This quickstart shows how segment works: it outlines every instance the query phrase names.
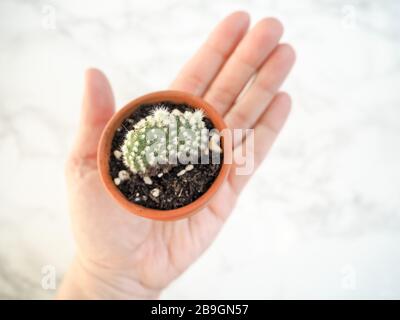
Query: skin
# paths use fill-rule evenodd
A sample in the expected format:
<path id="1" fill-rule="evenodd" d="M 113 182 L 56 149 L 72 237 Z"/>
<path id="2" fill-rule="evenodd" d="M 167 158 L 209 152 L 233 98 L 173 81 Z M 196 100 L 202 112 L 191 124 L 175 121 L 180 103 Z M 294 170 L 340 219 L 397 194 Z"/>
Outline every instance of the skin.
<path id="1" fill-rule="evenodd" d="M 148 220 L 131 214 L 120 208 L 108 194 L 101 183 L 96 163 L 97 145 L 103 128 L 114 112 L 114 100 L 111 87 L 105 75 L 100 70 L 90 69 L 85 74 L 86 81 L 80 126 L 75 145 L 67 162 L 66 173 L 72 226 L 77 246 L 76 256 L 61 285 L 57 297 L 61 299 L 136 299 L 157 298 L 163 289 L 186 270 L 212 243 L 234 208 L 239 195 L 252 175 L 236 175 L 235 163 L 227 180 L 206 208 L 190 218 L 172 222 L 163 222 Z M 253 128 L 255 167 L 259 166 L 268 153 L 290 112 L 291 102 L 289 94 L 278 91 L 295 61 L 295 54 L 290 45 L 279 43 L 283 32 L 282 24 L 274 18 L 263 18 L 249 31 L 249 15 L 244 12 L 235 12 L 221 21 L 198 51 L 186 64 L 171 85 L 171 89 L 185 91 L 203 97 L 221 113 L 230 128 Z M 234 141 L 235 152 L 243 141 Z"/>

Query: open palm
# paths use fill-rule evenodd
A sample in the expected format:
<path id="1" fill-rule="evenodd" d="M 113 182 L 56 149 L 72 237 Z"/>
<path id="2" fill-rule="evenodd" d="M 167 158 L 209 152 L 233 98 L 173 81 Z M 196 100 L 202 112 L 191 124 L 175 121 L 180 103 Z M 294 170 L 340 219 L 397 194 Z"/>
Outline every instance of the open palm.
<path id="1" fill-rule="evenodd" d="M 236 175 L 235 163 L 227 180 L 207 207 L 197 214 L 187 219 L 170 222 L 151 221 L 131 214 L 118 206 L 102 186 L 96 164 L 96 149 L 101 132 L 114 111 L 114 101 L 111 88 L 105 76 L 99 70 L 91 69 L 86 72 L 86 85 L 80 129 L 76 143 L 67 164 L 67 178 L 73 229 L 77 244 L 77 257 L 69 276 L 80 279 L 81 283 L 75 283 L 75 287 L 85 288 L 85 297 L 147 298 L 156 297 L 160 291 L 185 270 L 211 243 L 233 209 L 238 196 L 251 175 Z M 236 12 L 224 19 L 211 34 L 205 43 L 185 66 L 172 84 L 171 89 L 185 91 L 202 97 L 220 112 L 230 128 L 253 128 L 255 168 L 264 159 L 286 119 L 290 110 L 290 97 L 285 93 L 279 92 L 279 88 L 292 67 L 295 58 L 293 49 L 288 44 L 278 44 L 284 30 L 276 19 L 267 18 L 260 21 L 248 32 L 249 18 L 245 12 Z M 65 287 L 71 285 L 65 284 L 60 296 L 68 297 Z M 72 272 L 81 273 L 81 278 L 76 275 L 71 276 Z M 235 141 L 236 147 L 245 142 Z"/>

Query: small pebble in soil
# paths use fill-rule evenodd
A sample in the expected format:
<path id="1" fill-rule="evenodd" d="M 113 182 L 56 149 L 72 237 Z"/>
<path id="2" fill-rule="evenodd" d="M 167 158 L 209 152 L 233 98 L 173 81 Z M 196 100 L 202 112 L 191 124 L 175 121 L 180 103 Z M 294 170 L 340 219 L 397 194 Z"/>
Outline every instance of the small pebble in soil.
<path id="1" fill-rule="evenodd" d="M 114 154 L 115 158 L 119 160 L 121 158 L 122 154 L 122 152 L 118 150 L 115 150 L 113 154 Z"/>
<path id="2" fill-rule="evenodd" d="M 185 169 L 182 170 L 177 173 L 177 175 L 178 177 L 183 175 L 187 172 L 186 171 Z"/>
<path id="3" fill-rule="evenodd" d="M 121 181 L 123 181 L 128 180 L 130 176 L 129 177 L 129 173 L 125 170 L 121 170 L 120 172 L 119 170 L 118 177 Z"/>
<path id="4" fill-rule="evenodd" d="M 115 185 L 118 185 L 116 186 L 120 185 L 121 181 L 120 178 L 114 178 L 114 181 Z"/>
<path id="5" fill-rule="evenodd" d="M 143 179 L 144 183 L 148 185 L 151 185 L 153 182 L 151 178 L 147 176 L 144 176 Z"/>
<path id="6" fill-rule="evenodd" d="M 150 191 L 152 196 L 156 198 L 160 195 L 160 190 L 157 188 L 155 188 Z"/>
<path id="7" fill-rule="evenodd" d="M 162 172 L 157 175 L 160 179 L 163 175 L 163 174 Z"/>

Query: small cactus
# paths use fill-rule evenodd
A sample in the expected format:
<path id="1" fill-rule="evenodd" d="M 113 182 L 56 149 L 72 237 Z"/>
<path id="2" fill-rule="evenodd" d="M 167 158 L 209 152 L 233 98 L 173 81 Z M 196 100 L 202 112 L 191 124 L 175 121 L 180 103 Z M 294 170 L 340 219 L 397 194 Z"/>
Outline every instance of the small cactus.
<path id="1" fill-rule="evenodd" d="M 131 172 L 146 176 L 151 176 L 159 173 L 161 169 L 168 170 L 172 165 L 177 163 L 177 158 L 181 163 L 183 159 L 188 162 L 192 159 L 197 158 L 200 152 L 208 150 L 208 131 L 203 120 L 204 114 L 202 110 L 180 112 L 177 108 L 171 111 L 161 105 L 154 109 L 150 115 L 136 123 L 133 130 L 128 131 L 121 149 L 123 162 Z"/>

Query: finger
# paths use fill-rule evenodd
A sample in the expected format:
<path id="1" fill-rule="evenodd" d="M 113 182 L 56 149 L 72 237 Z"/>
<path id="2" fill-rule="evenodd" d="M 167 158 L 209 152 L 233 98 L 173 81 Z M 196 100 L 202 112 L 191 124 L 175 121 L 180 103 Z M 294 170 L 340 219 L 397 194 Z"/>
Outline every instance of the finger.
<path id="1" fill-rule="evenodd" d="M 85 85 L 83 103 L 81 114 L 80 126 L 72 154 L 74 158 L 89 159 L 95 159 L 96 157 L 97 146 L 102 131 L 107 122 L 114 112 L 114 99 L 111 87 L 105 75 L 100 71 L 96 69 L 90 69 L 86 71 L 85 78 Z"/>
<path id="2" fill-rule="evenodd" d="M 283 33 L 283 26 L 278 20 L 271 18 L 260 20 L 255 26 L 244 38 L 230 57 L 206 93 L 205 99 L 218 110 L 221 114 L 225 114 L 234 102 L 246 84 L 260 67 L 267 57 L 277 45 Z"/>
<path id="3" fill-rule="evenodd" d="M 245 141 L 239 146 L 234 149 L 234 163 L 228 179 L 233 189 L 238 194 L 243 188 L 254 172 L 259 166 L 266 156 L 282 128 L 290 112 L 291 106 L 291 100 L 289 95 L 285 93 L 278 93 L 274 98 L 270 105 L 257 122 L 251 134 L 247 136 Z M 237 160 L 244 153 L 247 164 L 251 170 L 247 171 L 242 168 L 242 172 L 237 170 L 243 165 L 239 165 Z M 251 143 L 251 139 L 254 139 L 253 143 Z"/>
<path id="4" fill-rule="evenodd" d="M 243 96 L 229 111 L 225 118 L 227 125 L 232 128 L 251 128 L 270 103 L 290 71 L 295 61 L 295 53 L 291 46 L 286 44 L 282 44 L 277 47 L 261 68 L 254 82 Z"/>
<path id="5" fill-rule="evenodd" d="M 224 19 L 214 30 L 203 45 L 194 56 L 183 68 L 176 79 L 171 85 L 171 89 L 185 91 L 199 96 L 203 94 L 220 69 L 247 31 L 249 23 L 249 15 L 244 12 L 235 12 Z"/>

